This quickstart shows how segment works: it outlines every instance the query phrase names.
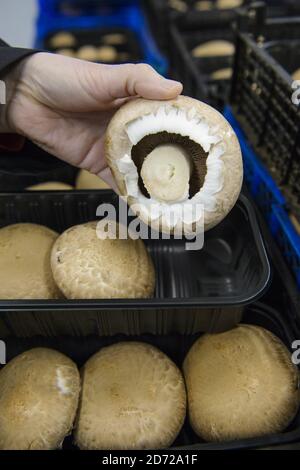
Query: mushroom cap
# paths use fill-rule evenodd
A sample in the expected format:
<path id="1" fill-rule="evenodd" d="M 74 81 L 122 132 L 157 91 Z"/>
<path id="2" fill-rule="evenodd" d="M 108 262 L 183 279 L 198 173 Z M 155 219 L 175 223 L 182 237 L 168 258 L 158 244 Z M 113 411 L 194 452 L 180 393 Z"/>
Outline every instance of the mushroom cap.
<path id="1" fill-rule="evenodd" d="M 142 239 L 134 240 L 130 238 L 124 239 L 100 239 L 97 235 L 97 222 L 90 222 L 72 227 L 58 237 L 52 249 L 51 262 L 52 270 L 55 281 L 67 298 L 72 299 L 139 298 L 152 297 L 155 287 L 155 275 L 153 263 Z M 117 230 L 121 227 L 117 225 Z"/>
<path id="2" fill-rule="evenodd" d="M 136 342 L 123 342 L 102 349 L 88 360 L 82 371 L 82 392 L 75 433 L 76 442 L 81 449 L 151 449 L 168 447 L 176 438 L 184 422 L 186 410 L 186 397 L 184 381 L 181 372 L 173 362 L 163 353 L 156 348 L 148 344 Z"/>
<path id="3" fill-rule="evenodd" d="M 80 171 L 77 176 L 76 181 L 76 189 L 82 190 L 87 189 L 110 189 L 109 185 L 103 180 L 98 176 L 95 174 L 93 174 L 86 170 L 80 170 Z"/>
<path id="4" fill-rule="evenodd" d="M 97 54 L 97 58 L 99 61 L 106 62 L 115 62 L 118 56 L 118 52 L 116 48 L 110 45 L 103 45 L 99 47 L 98 46 Z"/>
<path id="5" fill-rule="evenodd" d="M 192 49 L 192 55 L 197 58 L 207 57 L 222 56 L 232 56 L 235 52 L 235 47 L 233 43 L 229 41 L 225 40 L 213 40 L 202 43 Z"/>
<path id="6" fill-rule="evenodd" d="M 0 291 L 0 299 L 57 299 L 62 297 L 62 296 L 53 279 L 50 262 L 51 249 L 58 234 L 45 226 L 27 223 L 21 223 L 8 226 L 0 229 L 0 270 L 1 274 Z"/>
<path id="7" fill-rule="evenodd" d="M 183 110 L 187 113 L 193 110 L 198 118 L 204 118 L 211 129 L 217 129 L 217 134 L 221 139 L 224 145 L 225 151 L 222 156 L 223 166 L 222 174 L 223 178 L 223 186 L 215 195 L 215 211 L 208 211 L 204 206 L 204 226 L 205 230 L 212 228 L 224 219 L 237 201 L 242 186 L 243 172 L 242 156 L 238 140 L 232 128 L 225 118 L 216 110 L 207 104 L 186 96 L 180 96 L 174 100 L 162 101 L 150 100 L 139 98 L 130 101 L 120 108 L 114 115 L 107 128 L 105 140 L 105 152 L 106 158 L 117 184 L 120 195 L 126 197 L 127 193 L 124 174 L 119 171 L 118 163 L 126 154 L 130 155 L 133 147 L 126 130 L 128 123 L 148 114 L 156 113 L 162 107 L 171 107 L 177 110 Z M 145 223 L 149 223 L 148 218 L 144 214 L 142 205 L 136 197 L 129 196 L 127 202 Z M 151 220 L 151 228 L 165 232 L 170 233 L 170 227 L 160 219 Z M 185 233 L 195 232 L 193 224 L 185 223 L 184 227 Z"/>
<path id="8" fill-rule="evenodd" d="M 226 9 L 237 8 L 241 6 L 244 2 L 244 0 L 217 0 L 217 8 L 220 9 Z"/>
<path id="9" fill-rule="evenodd" d="M 283 431 L 295 416 L 299 407 L 298 370 L 291 360 L 291 355 L 283 343 L 275 335 L 263 328 L 250 325 L 240 325 L 232 330 L 219 334 L 205 334 L 196 341 L 186 356 L 183 366 L 188 398 L 189 417 L 192 427 L 199 436 L 208 441 L 220 441 L 256 437 Z"/>
<path id="10" fill-rule="evenodd" d="M 210 76 L 211 79 L 216 80 L 230 80 L 232 76 L 233 71 L 232 68 L 228 67 L 229 68 L 224 68 L 215 70 Z"/>
<path id="11" fill-rule="evenodd" d="M 293 80 L 300 80 L 300 68 L 299 68 L 293 72 L 292 76 Z"/>
<path id="12" fill-rule="evenodd" d="M 127 41 L 127 39 L 126 34 L 120 33 L 109 33 L 107 34 L 103 35 L 101 39 L 104 44 L 116 46 L 125 44 Z"/>
<path id="13" fill-rule="evenodd" d="M 71 33 L 62 31 L 54 35 L 50 40 L 50 45 L 54 48 L 65 48 L 74 46 L 76 44 L 76 40 L 75 36 Z"/>
<path id="14" fill-rule="evenodd" d="M 77 58 L 88 61 L 97 61 L 98 59 L 98 49 L 96 46 L 90 45 L 87 45 L 80 47 L 77 52 Z"/>
<path id="15" fill-rule="evenodd" d="M 168 3 L 168 5 L 169 7 L 174 9 L 179 12 L 183 13 L 187 11 L 188 10 L 188 6 L 185 0 L 169 0 Z"/>
<path id="16" fill-rule="evenodd" d="M 77 408 L 80 388 L 80 379 L 79 372 L 76 366 L 69 358 L 57 351 L 44 348 L 37 348 L 25 352 L 11 360 L 0 372 L 0 450 L 52 450 L 60 447 L 66 435 L 71 432 Z"/>
<path id="17" fill-rule="evenodd" d="M 27 187 L 27 190 L 34 191 L 38 191 L 49 190 L 53 191 L 58 190 L 70 190 L 74 189 L 71 185 L 62 182 L 50 181 L 51 182 L 46 182 L 40 183 Z"/>
<path id="18" fill-rule="evenodd" d="M 213 1 L 209 0 L 202 0 L 195 2 L 194 7 L 196 10 L 203 11 L 207 11 L 213 9 L 214 5 Z"/>

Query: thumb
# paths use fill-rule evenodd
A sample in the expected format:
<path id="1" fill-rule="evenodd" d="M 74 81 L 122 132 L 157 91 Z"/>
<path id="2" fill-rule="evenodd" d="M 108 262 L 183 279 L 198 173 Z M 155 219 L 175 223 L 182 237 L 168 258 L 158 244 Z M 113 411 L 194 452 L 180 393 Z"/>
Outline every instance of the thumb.
<path id="1" fill-rule="evenodd" d="M 146 64 L 128 64 L 122 65 L 107 66 L 102 70 L 103 74 L 104 87 L 108 92 L 111 99 L 125 98 L 132 96 L 140 96 L 144 98 L 151 99 L 164 100 L 176 98 L 182 91 L 182 84 L 176 81 L 167 79 L 160 75 L 150 66 Z"/>

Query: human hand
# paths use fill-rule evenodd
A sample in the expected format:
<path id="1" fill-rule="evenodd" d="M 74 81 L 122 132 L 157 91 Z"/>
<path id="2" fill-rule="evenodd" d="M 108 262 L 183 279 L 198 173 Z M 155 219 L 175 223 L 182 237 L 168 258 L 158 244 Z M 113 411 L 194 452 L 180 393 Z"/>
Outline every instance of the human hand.
<path id="1" fill-rule="evenodd" d="M 136 96 L 152 99 L 172 99 L 181 93 L 183 87 L 180 83 L 165 79 L 146 64 L 107 65 L 97 64 L 48 53 L 37 53 L 24 60 L 5 77 L 8 97 L 7 105 L 2 107 L 0 118 L 0 132 L 11 132 L 23 135 L 48 152 L 73 165 L 87 170 L 98 175 L 112 186 L 115 187 L 104 157 L 104 136 L 106 128 L 114 112 L 126 101 Z"/>

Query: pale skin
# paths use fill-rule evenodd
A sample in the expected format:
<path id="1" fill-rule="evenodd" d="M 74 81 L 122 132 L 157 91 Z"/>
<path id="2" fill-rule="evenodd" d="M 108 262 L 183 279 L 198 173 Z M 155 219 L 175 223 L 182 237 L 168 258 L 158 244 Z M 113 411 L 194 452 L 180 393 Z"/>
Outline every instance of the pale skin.
<path id="1" fill-rule="evenodd" d="M 101 65 L 49 53 L 37 53 L 23 60 L 4 77 L 7 89 L 7 104 L 0 107 L 0 133 L 17 133 L 31 140 L 45 150 L 70 164 L 90 171 L 98 175 L 114 188 L 115 186 L 104 156 L 104 136 L 106 128 L 115 111 L 126 101 L 138 96 L 149 99 L 164 100 L 176 98 L 182 91 L 182 84 L 163 78 L 149 66 L 144 64 L 108 65 Z"/>

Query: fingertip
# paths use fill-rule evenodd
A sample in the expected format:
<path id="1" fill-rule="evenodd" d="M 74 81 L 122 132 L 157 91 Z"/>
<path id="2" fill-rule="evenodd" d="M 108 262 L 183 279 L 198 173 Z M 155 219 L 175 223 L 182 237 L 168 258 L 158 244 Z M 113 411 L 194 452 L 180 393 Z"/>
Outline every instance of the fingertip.
<path id="1" fill-rule="evenodd" d="M 110 168 L 107 167 L 98 173 L 98 176 L 109 185 L 111 189 L 112 189 L 117 193 L 115 194 L 119 194 L 119 192 L 117 184 L 114 178 L 110 169 Z"/>
<path id="2" fill-rule="evenodd" d="M 183 89 L 183 85 L 180 82 L 172 80 L 165 80 L 161 88 L 163 92 L 168 99 L 175 98 L 182 93 Z"/>
<path id="3" fill-rule="evenodd" d="M 183 87 L 181 83 L 176 81 L 164 79 L 160 78 L 159 80 L 155 81 L 151 80 L 137 85 L 137 94 L 144 98 L 156 100 L 167 100 L 175 98 L 182 93 Z"/>

